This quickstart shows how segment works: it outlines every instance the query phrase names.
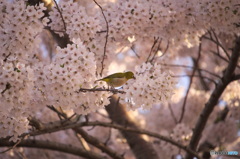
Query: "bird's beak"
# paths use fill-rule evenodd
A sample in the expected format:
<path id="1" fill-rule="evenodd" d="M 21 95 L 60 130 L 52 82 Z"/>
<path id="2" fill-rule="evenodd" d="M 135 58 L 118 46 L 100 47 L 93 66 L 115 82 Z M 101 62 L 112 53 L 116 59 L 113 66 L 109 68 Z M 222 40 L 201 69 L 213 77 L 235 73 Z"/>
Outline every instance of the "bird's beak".
<path id="1" fill-rule="evenodd" d="M 133 78 L 134 79 L 136 79 L 134 75 Z"/>

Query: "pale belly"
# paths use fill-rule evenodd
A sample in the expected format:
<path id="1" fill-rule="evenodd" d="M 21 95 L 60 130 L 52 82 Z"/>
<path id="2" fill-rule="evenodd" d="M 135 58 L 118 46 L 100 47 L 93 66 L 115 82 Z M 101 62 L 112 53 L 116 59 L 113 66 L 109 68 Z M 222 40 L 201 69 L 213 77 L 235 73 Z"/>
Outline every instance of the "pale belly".
<path id="1" fill-rule="evenodd" d="M 109 85 L 115 87 L 119 87 L 126 83 L 127 79 L 125 78 L 113 78 L 115 79 L 111 79 L 111 82 L 110 80 Z"/>

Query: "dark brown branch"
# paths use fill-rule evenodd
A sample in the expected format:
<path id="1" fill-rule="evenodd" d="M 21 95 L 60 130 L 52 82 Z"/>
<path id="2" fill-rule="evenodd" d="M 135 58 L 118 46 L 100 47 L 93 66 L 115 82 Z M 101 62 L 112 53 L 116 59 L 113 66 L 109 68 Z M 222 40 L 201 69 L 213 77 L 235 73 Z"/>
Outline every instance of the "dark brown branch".
<path id="1" fill-rule="evenodd" d="M 209 51 L 214 55 L 215 55 L 224 61 L 228 63 L 230 62 L 224 57 L 216 52 L 212 50 Z"/>
<path id="2" fill-rule="evenodd" d="M 34 127 L 35 129 L 39 130 L 44 129 L 44 125 L 45 124 L 41 123 L 41 121 L 40 121 L 34 117 L 28 117 L 29 125 Z"/>
<path id="3" fill-rule="evenodd" d="M 106 55 L 108 39 L 109 33 L 109 25 L 105 15 L 103 11 L 103 7 L 102 9 L 101 5 L 100 5 L 95 1 L 97 0 L 93 0 L 95 3 L 100 9 L 106 23 L 106 28 L 107 26 L 106 31 L 106 37 L 104 38 L 106 38 L 104 46 L 104 50 L 103 57 L 101 63 L 102 67 L 100 73 L 100 75 L 101 77 L 104 69 L 104 60 Z"/>
<path id="4" fill-rule="evenodd" d="M 207 91 L 211 90 L 210 89 L 207 83 L 204 79 L 202 73 L 198 68 L 197 70 L 199 77 L 200 82 L 203 88 L 203 90 Z"/>
<path id="5" fill-rule="evenodd" d="M 57 9 L 59 13 L 63 23 L 65 33 L 67 31 L 66 24 L 63 17 L 62 13 L 56 1 L 57 0 L 53 0 L 56 6 L 56 10 Z"/>
<path id="6" fill-rule="evenodd" d="M 130 48 L 136 56 L 139 60 L 140 58 L 140 57 L 137 53 L 134 48 L 134 46 L 133 44 Z"/>
<path id="7" fill-rule="evenodd" d="M 156 50 L 151 60 L 149 60 L 150 63 L 154 63 L 153 62 L 157 54 L 160 49 L 161 44 L 162 42 L 162 38 L 158 43 L 157 49 Z"/>
<path id="8" fill-rule="evenodd" d="M 140 134 L 144 134 L 152 137 L 157 138 L 161 140 L 165 141 L 174 145 L 190 153 L 196 155 L 194 156 L 198 156 L 197 153 L 187 148 L 187 147 L 180 144 L 178 144 L 180 143 L 169 138 L 150 131 L 138 128 L 128 127 L 126 127 L 119 125 L 111 123 L 95 122 L 90 122 L 85 124 L 87 124 L 87 126 L 97 126 L 110 127 L 115 129 L 124 130 L 122 131 L 127 131 Z"/>
<path id="9" fill-rule="evenodd" d="M 218 82 L 216 87 L 212 93 L 209 100 L 208 101 L 205 105 L 205 106 L 200 115 L 198 119 L 195 127 L 193 131 L 193 133 L 189 146 L 190 149 L 195 150 L 196 150 L 198 144 L 203 130 L 207 122 L 209 117 L 218 101 L 221 95 L 227 86 L 232 80 L 234 76 L 233 75 L 234 71 L 236 68 L 238 62 L 240 51 L 240 37 L 237 37 L 236 40 L 235 46 L 233 49 L 231 57 L 228 65 L 221 80 Z M 191 159 L 194 157 L 188 153 L 186 157 L 186 159 Z"/>
<path id="10" fill-rule="evenodd" d="M 85 140 L 86 141 L 92 145 L 98 148 L 103 152 L 107 154 L 113 158 L 116 159 L 123 159 L 123 157 L 115 151 L 114 151 L 108 147 L 103 143 L 101 142 L 96 138 L 90 135 L 85 131 L 81 128 L 73 128 L 74 131 L 82 136 Z"/>
<path id="11" fill-rule="evenodd" d="M 104 141 L 104 145 L 107 145 L 111 138 L 112 132 L 111 127 L 109 130 L 109 133 L 105 142 Z"/>
<path id="12" fill-rule="evenodd" d="M 66 120 L 66 122 L 61 121 L 51 122 L 48 124 L 44 125 L 44 129 L 40 130 L 33 131 L 29 133 L 22 134 L 20 137 L 23 137 L 28 135 L 31 136 L 36 136 L 44 134 L 51 133 L 63 130 L 71 129 L 79 127 L 90 126 L 94 126 L 92 127 L 98 126 L 107 127 L 121 130 L 135 133 L 139 134 L 143 134 L 162 140 L 170 143 L 182 149 L 195 156 L 197 156 L 197 153 L 182 145 L 178 142 L 173 140 L 169 138 L 153 132 L 146 130 L 138 128 L 127 127 L 116 124 L 111 123 L 97 122 L 99 121 L 91 122 L 85 122 L 81 123 L 77 122 L 73 122 L 68 120 Z M 7 141 L 11 138 L 9 137 L 5 138 L 0 139 L 0 143 L 6 140 Z"/>
<path id="13" fill-rule="evenodd" d="M 183 102 L 182 109 L 179 121 L 177 122 L 180 123 L 181 123 L 183 119 L 185 111 L 186 103 L 189 92 L 192 84 L 194 75 L 198 67 L 198 63 L 201 57 L 202 43 L 200 38 L 200 42 L 198 50 L 198 55 L 196 61 L 194 60 L 196 59 L 191 58 L 193 59 L 194 67 L 192 73 L 190 77 L 189 85 L 187 90 L 186 95 Z"/>
<path id="14" fill-rule="evenodd" d="M 15 146 L 16 148 L 18 144 L 26 137 L 28 136 L 25 136 L 23 137 L 15 143 L 14 144 L 14 145 L 5 150 L 0 152 L 0 154 L 2 154 L 7 152 L 15 148 Z"/>
<path id="15" fill-rule="evenodd" d="M 34 148 L 38 148 L 63 152 L 79 156 L 84 157 L 88 159 L 106 159 L 105 157 L 100 155 L 93 152 L 86 151 L 77 147 L 75 147 L 71 145 L 54 142 L 49 141 L 37 140 L 29 139 L 25 139 L 27 140 L 23 140 L 16 146 L 19 147 L 25 147 Z M 0 147 L 10 146 L 14 146 L 14 143 L 7 140 L 1 140 L 0 145 Z"/>
<path id="16" fill-rule="evenodd" d="M 172 117 L 176 125 L 178 123 L 177 119 L 174 113 L 170 103 L 169 102 L 168 107 L 169 109 Z"/>
<path id="17" fill-rule="evenodd" d="M 240 74 L 237 74 L 236 76 L 235 74 L 232 80 L 233 81 L 240 80 Z"/>
<path id="18" fill-rule="evenodd" d="M 170 44 L 168 40 L 167 45 L 164 51 L 160 57 L 163 57 L 166 53 L 169 48 Z"/>
<path id="19" fill-rule="evenodd" d="M 189 153 L 193 154 L 195 156 L 199 159 L 200 159 L 200 158 L 196 152 L 195 152 L 183 145 L 178 142 L 171 139 L 167 137 L 161 135 L 157 133 L 156 133 L 146 130 L 138 128 L 126 127 L 119 125 L 111 123 L 97 122 L 89 122 L 89 125 L 87 126 L 94 126 L 92 125 L 97 126 L 110 127 L 112 128 L 121 130 L 135 133 L 139 134 L 143 134 L 156 138 L 160 140 L 165 141 L 184 150 Z"/>
<path id="20" fill-rule="evenodd" d="M 151 56 L 153 50 L 155 46 L 159 39 L 159 37 L 157 38 L 154 37 L 154 41 L 149 54 L 147 58 L 146 63 L 150 61 L 149 60 Z"/>
<path id="21" fill-rule="evenodd" d="M 103 143 L 98 140 L 98 139 L 93 136 L 89 135 L 86 131 L 79 127 L 74 127 L 73 130 L 77 133 L 81 135 L 84 139 L 86 141 L 92 145 L 98 148 L 110 156 L 116 159 L 123 159 L 123 157 L 108 147 Z M 71 117 L 67 117 L 67 115 L 63 112 L 58 111 L 58 110 L 53 107 L 54 108 L 53 110 L 50 106 L 49 108 L 55 112 L 60 116 L 64 118 L 69 121 L 69 119 L 73 119 Z"/>
<path id="22" fill-rule="evenodd" d="M 220 52 L 218 47 L 220 46 L 220 47 L 224 52 L 228 58 L 229 60 L 230 58 L 230 57 L 227 51 L 222 45 L 219 41 L 219 40 L 214 30 L 212 28 L 211 30 L 216 40 L 214 40 L 212 36 L 211 36 L 209 40 L 210 40 L 216 44 L 217 45 L 217 49 L 219 54 Z"/>
<path id="23" fill-rule="evenodd" d="M 77 93 L 82 92 L 97 92 L 102 91 L 111 92 L 115 94 L 115 93 L 119 93 L 123 94 L 126 92 L 116 89 L 111 89 L 97 88 L 88 89 L 86 88 L 80 88 L 77 92 Z"/>
<path id="24" fill-rule="evenodd" d="M 3 96 L 4 93 L 12 87 L 10 83 L 8 81 L 7 83 L 4 90 L 3 89 L 1 93 Z"/>
<path id="25" fill-rule="evenodd" d="M 11 51 L 4 59 L 3 61 L 6 62 L 8 58 L 11 54 Z"/>

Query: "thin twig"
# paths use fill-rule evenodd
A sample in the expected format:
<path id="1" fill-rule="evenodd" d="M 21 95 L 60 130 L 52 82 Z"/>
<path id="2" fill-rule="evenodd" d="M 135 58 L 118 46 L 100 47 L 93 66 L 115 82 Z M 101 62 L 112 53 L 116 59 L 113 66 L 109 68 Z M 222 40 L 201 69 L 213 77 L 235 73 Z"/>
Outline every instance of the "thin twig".
<path id="1" fill-rule="evenodd" d="M 97 0 L 93 0 L 98 7 L 99 7 L 101 11 L 103 16 L 106 23 L 106 28 L 107 26 L 106 30 L 107 28 L 106 33 L 106 37 L 104 38 L 106 38 L 104 46 L 104 50 L 103 57 L 101 63 L 102 67 L 100 73 L 100 75 L 101 77 L 104 69 L 104 58 L 105 60 L 107 46 L 109 33 L 109 25 L 105 15 L 103 11 L 103 8 L 95 1 Z"/>
<path id="2" fill-rule="evenodd" d="M 162 40 L 163 39 L 161 39 L 158 44 L 157 48 L 152 58 L 152 59 L 148 62 L 153 63 L 153 61 L 155 58 L 157 54 L 160 49 L 161 44 Z"/>
<path id="3" fill-rule="evenodd" d="M 58 111 L 53 105 L 47 105 L 47 109 L 48 108 L 57 114 L 60 120 L 62 120 L 61 116 L 62 117 L 63 116 L 64 117 L 62 112 Z"/>
<path id="4" fill-rule="evenodd" d="M 216 40 L 216 42 L 212 37 L 212 41 L 215 42 L 217 50 L 218 55 L 220 55 L 219 45 L 217 35 L 215 33 L 213 29 L 211 29 Z"/>
<path id="5" fill-rule="evenodd" d="M 193 69 L 195 67 L 184 65 L 170 64 L 159 63 L 162 65 L 168 66 L 171 67 L 180 67 Z M 196 69 L 203 72 L 205 72 L 220 79 L 221 77 L 220 76 L 209 71 L 204 69 L 198 68 Z"/>
<path id="6" fill-rule="evenodd" d="M 199 77 L 200 83 L 201 83 L 203 88 L 205 91 L 209 91 L 210 89 L 208 85 L 204 79 L 202 73 L 199 69 L 197 69 Z"/>
<path id="7" fill-rule="evenodd" d="M 150 57 L 153 50 L 155 46 L 159 39 L 159 37 L 157 38 L 154 37 L 154 41 L 149 54 L 147 58 L 146 63 L 149 62 Z"/>
<path id="8" fill-rule="evenodd" d="M 11 54 L 11 51 L 4 59 L 3 61 L 6 62 L 8 58 Z"/>
<path id="9" fill-rule="evenodd" d="M 111 134 L 112 134 L 111 128 L 109 128 L 109 133 L 107 138 L 105 142 L 104 141 L 104 145 L 107 145 L 111 138 Z"/>
<path id="10" fill-rule="evenodd" d="M 210 52 L 218 57 L 224 61 L 228 63 L 229 61 L 221 55 L 216 52 L 212 50 L 210 50 Z"/>
<path id="11" fill-rule="evenodd" d="M 138 55 L 134 49 L 134 46 L 133 45 L 130 47 L 131 49 L 134 53 L 139 60 L 140 58 L 140 56 Z"/>
<path id="12" fill-rule="evenodd" d="M 62 20 L 64 28 L 65 33 L 67 29 L 66 28 L 66 24 L 63 17 L 62 13 L 56 1 L 57 0 L 53 0 L 56 6 L 56 8 L 58 11 Z"/>
<path id="13" fill-rule="evenodd" d="M 171 115 L 172 116 L 175 123 L 176 125 L 178 123 L 177 119 L 174 113 L 170 103 L 169 102 L 168 107 L 170 111 Z"/>
<path id="14" fill-rule="evenodd" d="M 101 33 L 105 33 L 107 31 L 105 30 L 101 31 L 97 31 L 96 33 L 100 34 Z"/>
<path id="15" fill-rule="evenodd" d="M 187 90 L 186 95 L 183 102 L 182 109 L 179 121 L 177 122 L 180 123 L 181 123 L 183 119 L 185 111 L 186 103 L 189 92 L 192 84 L 194 75 L 197 69 L 198 65 L 199 62 L 201 57 L 202 43 L 202 38 L 200 38 L 200 42 L 198 50 L 198 55 L 196 61 L 197 62 L 194 62 L 194 67 L 192 73 L 190 77 L 190 80 L 189 85 Z M 194 61 L 194 59 L 192 60 Z"/>
<path id="16" fill-rule="evenodd" d="M 170 45 L 168 40 L 167 45 L 162 55 L 162 56 L 166 54 L 167 50 L 169 49 L 169 45 Z"/>
<path id="17" fill-rule="evenodd" d="M 216 85 L 217 84 L 216 81 L 213 80 L 213 79 L 203 76 L 202 75 L 201 78 L 202 78 L 206 79 L 210 81 Z M 190 77 L 190 75 L 173 75 L 175 76 L 171 76 L 174 77 L 178 78 L 181 77 Z M 198 75 L 194 75 L 194 77 L 199 77 L 201 76 Z"/>
<path id="18" fill-rule="evenodd" d="M 229 61 L 230 57 L 230 56 L 227 51 L 222 45 L 219 41 L 219 40 L 214 30 L 212 29 L 211 29 L 216 40 L 214 42 L 214 39 L 211 40 L 217 45 L 218 52 L 220 53 L 218 46 L 220 46 L 228 58 Z"/>
<path id="19" fill-rule="evenodd" d="M 1 93 L 3 96 L 4 93 L 12 87 L 10 83 L 8 81 L 7 83 L 4 90 L 3 89 Z"/>

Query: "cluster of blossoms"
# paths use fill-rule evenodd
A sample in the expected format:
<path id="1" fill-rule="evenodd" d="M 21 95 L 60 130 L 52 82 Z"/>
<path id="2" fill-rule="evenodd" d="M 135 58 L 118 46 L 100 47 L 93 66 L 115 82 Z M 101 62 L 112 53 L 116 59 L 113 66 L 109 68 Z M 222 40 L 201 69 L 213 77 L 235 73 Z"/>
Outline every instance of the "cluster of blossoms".
<path id="1" fill-rule="evenodd" d="M 191 46 L 198 43 L 199 37 L 205 33 L 208 29 L 215 28 L 218 33 L 222 31 L 233 34 L 238 32 L 237 24 L 239 23 L 240 12 L 238 12 L 239 6 L 239 0 L 205 0 L 201 1 L 197 0 L 190 0 L 179 1 L 173 0 L 152 0 L 148 1 L 142 0 L 131 1 L 120 0 L 115 3 L 108 5 L 105 10 L 110 28 L 110 36 L 116 39 L 121 40 L 133 35 L 137 38 L 159 37 L 177 46 L 179 44 L 184 44 L 188 46 Z"/>
<path id="2" fill-rule="evenodd" d="M 107 92 L 76 92 L 81 88 L 95 88 L 94 82 L 96 79 L 96 70 L 100 68 L 98 64 L 104 58 L 103 53 L 106 31 L 103 26 L 106 25 L 100 11 L 93 16 L 87 13 L 86 8 L 78 5 L 78 3 L 71 1 L 65 2 L 60 0 L 59 5 L 60 12 L 56 6 L 50 13 L 51 22 L 49 25 L 51 29 L 60 35 L 68 34 L 69 38 L 74 43 L 64 48 L 57 48 L 56 55 L 50 64 L 45 64 L 39 61 L 34 63 L 40 44 L 39 36 L 47 22 L 46 18 L 41 19 L 44 15 L 45 7 L 41 4 L 34 6 L 27 5 L 25 1 L 12 1 L 4 0 L 0 2 L 0 45 L 1 49 L 0 56 L 0 102 L 0 126 L 1 132 L 0 137 L 13 136 L 11 140 L 16 141 L 18 136 L 28 130 L 28 118 L 35 109 L 48 105 L 52 105 L 81 114 L 86 114 L 94 111 L 108 104 L 108 97 L 112 94 Z M 120 0 L 103 8 L 109 25 L 109 41 L 106 52 L 108 59 L 105 60 L 105 68 L 109 62 L 114 59 L 113 54 L 120 45 L 126 45 L 127 38 L 134 36 L 137 40 L 142 39 L 149 40 L 149 37 L 157 37 L 175 44 L 197 44 L 199 36 L 203 34 L 210 28 L 217 28 L 216 32 L 224 31 L 228 33 L 235 33 L 240 31 L 235 27 L 239 23 L 238 0 L 228 0 L 224 1 L 214 0 L 192 1 L 186 0 L 179 2 L 175 0 L 150 0 L 124 1 Z M 130 109 L 143 108 L 150 108 L 153 104 L 168 101 L 171 97 L 173 93 L 175 82 L 169 72 L 163 70 L 159 64 L 144 63 L 140 66 L 136 67 L 136 80 L 131 80 L 122 88 L 126 93 L 120 95 L 122 102 L 127 102 Z M 180 136 L 189 137 L 188 127 L 182 125 L 178 125 L 172 134 L 174 138 L 178 140 Z M 201 109 L 201 107 L 188 110 L 192 114 L 185 113 L 185 120 L 189 119 Z M 187 131 L 182 134 L 178 134 L 183 129 Z M 77 40 L 72 40 L 79 37 L 82 41 Z M 220 129 L 216 127 L 216 132 Z"/>
<path id="3" fill-rule="evenodd" d="M 50 14 L 49 18 L 53 21 L 48 26 L 54 31 L 62 37 L 66 32 L 70 39 L 76 39 L 80 38 L 87 49 L 95 54 L 97 65 L 97 72 L 100 73 L 101 63 L 103 56 L 104 47 L 106 30 L 104 32 L 102 29 L 105 22 L 102 16 L 101 12 L 97 11 L 95 14 L 83 6 L 79 5 L 80 4 L 71 0 L 69 1 L 60 1 L 57 6 L 53 7 L 53 10 L 48 14 Z M 109 64 L 111 59 L 110 56 L 113 54 L 108 50 L 114 50 L 114 44 L 109 44 L 106 53 L 104 67 L 107 67 L 107 64 Z"/>
<path id="4" fill-rule="evenodd" d="M 101 25 L 98 17 L 97 16 L 95 17 L 88 14 L 87 15 L 86 8 L 85 8 L 72 0 L 68 1 L 60 1 L 58 5 L 60 12 L 57 7 L 53 7 L 53 10 L 49 13 L 50 15 L 49 17 L 52 21 L 49 25 L 53 31 L 57 33 L 62 36 L 65 35 L 62 33 L 66 32 L 69 35 L 70 39 L 77 38 L 81 38 L 82 41 L 88 43 L 94 39 L 97 33 L 97 32 L 101 30 Z"/>
<path id="5" fill-rule="evenodd" d="M 1 25 L 0 30 L 0 45 L 1 49 L 0 56 L 1 61 L 0 62 L 0 102 L 0 128 L 1 130 L 0 137 L 12 136 L 11 140 L 16 141 L 19 135 L 28 130 L 28 122 L 27 118 L 30 113 L 29 109 L 31 96 L 31 91 L 30 91 L 33 87 L 33 83 L 31 76 L 33 72 L 28 64 L 34 57 L 39 47 L 39 41 L 37 36 L 42 30 L 44 26 L 43 23 L 47 22 L 46 18 L 42 19 L 42 22 L 40 19 L 44 14 L 45 7 L 41 4 L 37 6 L 30 6 L 24 1 L 15 1 L 11 2 L 7 0 L 0 1 L 0 21 Z"/>
<path id="6" fill-rule="evenodd" d="M 54 59 L 50 65 L 44 66 L 41 65 L 36 68 L 35 76 L 36 80 L 34 83 L 36 87 L 36 100 L 44 100 L 42 104 L 45 105 L 53 105 L 57 107 L 61 107 L 63 109 L 73 109 L 76 113 L 85 114 L 96 110 L 109 103 L 107 98 L 111 94 L 104 92 L 86 92 L 88 93 L 78 92 L 79 88 L 91 88 L 95 87 L 93 84 L 96 79 L 95 74 L 96 69 L 96 65 L 95 58 L 93 53 L 87 51 L 84 45 L 77 39 L 73 44 L 69 44 L 65 49 L 57 48 L 57 53 Z"/>
<path id="7" fill-rule="evenodd" d="M 18 63 L 14 66 L 12 62 L 6 62 L 0 61 L 0 89 L 0 128 L 1 130 L 0 137 L 12 136 L 11 140 L 16 141 L 19 135 L 27 131 L 28 127 L 28 122 L 27 118 L 29 115 L 29 109 L 30 101 L 25 97 L 31 98 L 31 94 L 29 90 L 32 88 L 32 83 L 31 79 L 25 78 L 30 75 L 31 70 L 30 68 Z"/>
<path id="8" fill-rule="evenodd" d="M 135 77 L 136 75 L 136 80 L 130 80 L 127 84 L 123 86 L 123 90 L 127 93 L 121 95 L 121 101 L 129 103 L 129 108 L 133 109 L 141 107 L 145 109 L 151 108 L 153 104 L 169 101 L 173 93 L 175 87 L 174 87 L 176 83 L 172 76 L 170 72 L 164 71 L 162 71 L 161 66 L 157 63 L 153 65 L 149 63 L 145 63 L 135 68 L 136 72 Z"/>
<path id="9" fill-rule="evenodd" d="M 39 41 L 37 36 L 42 30 L 48 19 L 44 17 L 41 22 L 40 18 L 44 15 L 43 11 L 46 9 L 42 3 L 36 6 L 31 6 L 27 5 L 25 1 L 18 1 L 10 2 L 6 0 L 0 1 L 0 13 L 1 11 L 0 21 L 1 25 L 0 30 L 0 45 L 1 49 L 0 56 L 2 60 L 6 58 L 10 61 L 15 61 L 22 62 L 26 63 L 34 57 L 35 50 L 39 47 Z"/>

